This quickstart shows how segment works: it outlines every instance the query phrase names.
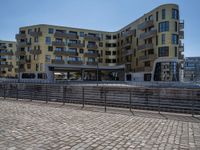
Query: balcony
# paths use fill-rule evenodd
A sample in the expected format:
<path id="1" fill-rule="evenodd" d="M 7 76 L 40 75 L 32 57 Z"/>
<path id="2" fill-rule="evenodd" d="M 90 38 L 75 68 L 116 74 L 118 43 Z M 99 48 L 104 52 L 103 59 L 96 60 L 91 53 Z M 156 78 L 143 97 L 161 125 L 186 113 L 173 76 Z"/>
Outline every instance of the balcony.
<path id="1" fill-rule="evenodd" d="M 184 28 L 184 21 L 180 21 L 179 26 L 179 30 L 183 30 Z"/>
<path id="2" fill-rule="evenodd" d="M 17 40 L 24 39 L 26 38 L 26 34 L 19 33 L 21 34 L 16 34 L 16 36 L 15 36 Z"/>
<path id="3" fill-rule="evenodd" d="M 155 58 L 158 57 L 154 54 L 150 54 L 145 56 L 140 56 L 139 59 L 139 61 L 144 61 L 157 59 Z"/>
<path id="4" fill-rule="evenodd" d="M 4 71 L 0 71 L 0 74 L 6 74 L 6 71 L 2 70 Z"/>
<path id="5" fill-rule="evenodd" d="M 42 36 L 42 32 L 40 31 L 33 31 L 29 33 L 31 34 L 30 35 L 34 37 Z"/>
<path id="6" fill-rule="evenodd" d="M 135 67 L 135 72 L 144 72 L 144 67 L 137 67 L 136 69 Z"/>
<path id="7" fill-rule="evenodd" d="M 52 44 L 54 46 L 62 47 L 66 45 L 64 42 L 60 41 L 53 41 Z"/>
<path id="8" fill-rule="evenodd" d="M 133 54 L 133 50 L 129 49 L 130 50 L 123 50 L 123 55 L 125 56 L 132 55 Z"/>
<path id="9" fill-rule="evenodd" d="M 127 42 L 122 45 L 122 49 L 123 48 L 131 46 L 132 42 L 130 41 L 131 42 Z"/>
<path id="10" fill-rule="evenodd" d="M 13 52 L 11 51 L 6 51 L 4 52 L 0 52 L 0 56 L 12 56 L 13 54 Z"/>
<path id="11" fill-rule="evenodd" d="M 19 60 L 15 63 L 18 65 L 25 64 L 27 62 L 26 59 L 22 59 L 20 60 Z"/>
<path id="12" fill-rule="evenodd" d="M 39 49 L 32 49 L 34 50 L 30 50 L 30 53 L 34 55 L 38 55 L 42 53 L 43 52 Z"/>
<path id="13" fill-rule="evenodd" d="M 138 25 L 138 29 L 140 30 L 144 30 L 144 29 L 149 27 L 154 26 L 154 24 L 153 20 L 149 20 L 147 21 L 146 21 Z"/>
<path id="14" fill-rule="evenodd" d="M 100 37 L 96 36 L 88 35 L 86 35 L 84 36 L 85 40 L 92 41 L 99 41 L 100 39 Z"/>
<path id="15" fill-rule="evenodd" d="M 140 34 L 140 39 L 145 39 L 155 36 L 157 33 L 157 29 L 153 29 L 149 31 L 144 33 Z"/>
<path id="16" fill-rule="evenodd" d="M 144 71 L 147 72 L 151 72 L 152 71 L 152 67 L 144 67 Z"/>
<path id="17" fill-rule="evenodd" d="M 54 55 L 59 56 L 63 56 L 61 55 L 66 56 L 77 56 L 79 54 L 77 52 L 69 51 L 54 51 Z"/>
<path id="18" fill-rule="evenodd" d="M 89 62 L 88 60 L 87 65 L 97 66 L 98 63 L 96 62 Z"/>
<path id="19" fill-rule="evenodd" d="M 13 65 L 11 64 L 6 63 L 4 64 L 0 64 L 0 68 L 13 68 Z"/>
<path id="20" fill-rule="evenodd" d="M 0 49 L 2 50 L 6 50 L 7 49 L 6 45 L 2 44 L 4 45 L 0 45 Z"/>
<path id="21" fill-rule="evenodd" d="M 60 32 L 56 31 L 58 32 L 55 32 L 54 37 L 61 38 L 75 39 L 79 38 L 78 37 L 76 34 L 70 33 Z"/>
<path id="22" fill-rule="evenodd" d="M 30 44 L 28 43 L 24 41 L 25 42 L 17 42 L 17 47 L 25 47 Z"/>
<path id="23" fill-rule="evenodd" d="M 0 58 L 0 62 L 6 62 L 7 61 L 6 58 Z"/>
<path id="24" fill-rule="evenodd" d="M 99 47 L 95 44 L 88 44 L 87 47 L 89 49 L 97 49 Z"/>
<path id="25" fill-rule="evenodd" d="M 184 31 L 179 31 L 179 39 L 184 39 Z"/>
<path id="26" fill-rule="evenodd" d="M 69 42 L 68 47 L 75 48 L 84 48 L 86 46 L 84 44 L 80 43 L 70 43 Z"/>
<path id="27" fill-rule="evenodd" d="M 144 50 L 153 49 L 154 48 L 152 43 L 150 44 L 146 44 L 140 45 L 138 46 L 138 50 Z"/>
<path id="28" fill-rule="evenodd" d="M 82 65 L 83 63 L 84 62 L 80 60 L 74 61 L 70 60 L 69 59 L 68 64 L 77 65 Z"/>
<path id="29" fill-rule="evenodd" d="M 65 64 L 64 60 L 59 60 L 53 59 L 52 62 L 52 64 Z"/>
<path id="30" fill-rule="evenodd" d="M 179 44 L 179 50 L 180 52 L 184 52 L 184 44 Z"/>
<path id="31" fill-rule="evenodd" d="M 126 32 L 121 36 L 125 38 L 131 36 L 135 34 L 135 31 L 134 30 L 130 30 Z"/>
<path id="32" fill-rule="evenodd" d="M 184 59 L 184 55 L 183 54 L 179 54 L 178 59 L 184 60 L 182 59 Z"/>
<path id="33" fill-rule="evenodd" d="M 15 72 L 25 72 L 25 68 L 17 68 L 16 67 Z"/>
<path id="34" fill-rule="evenodd" d="M 17 50 L 15 54 L 17 56 L 25 56 L 26 54 L 26 52 L 25 51 Z"/>
<path id="35" fill-rule="evenodd" d="M 83 56 L 88 57 L 96 57 L 94 58 L 98 57 L 98 53 L 91 53 L 87 52 L 83 54 L 85 55 Z"/>

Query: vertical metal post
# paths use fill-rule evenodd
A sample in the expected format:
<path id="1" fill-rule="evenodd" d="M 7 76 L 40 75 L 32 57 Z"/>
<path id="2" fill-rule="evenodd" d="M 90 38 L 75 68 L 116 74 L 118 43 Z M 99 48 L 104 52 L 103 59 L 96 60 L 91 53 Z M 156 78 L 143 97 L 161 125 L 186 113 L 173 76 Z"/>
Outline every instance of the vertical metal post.
<path id="1" fill-rule="evenodd" d="M 46 103 L 48 103 L 48 94 L 47 87 L 47 83 L 46 86 L 46 93 L 45 91 L 46 95 Z"/>
<path id="2" fill-rule="evenodd" d="M 129 106 L 130 110 L 131 112 L 132 110 L 132 102 L 131 101 L 132 97 L 132 93 L 130 89 L 129 96 L 129 100 L 130 108 Z"/>
<path id="3" fill-rule="evenodd" d="M 192 117 L 194 117 L 194 99 L 192 97 Z M 192 93 L 192 95 L 193 95 L 193 94 Z"/>
<path id="4" fill-rule="evenodd" d="M 159 113 L 160 115 L 160 92 L 159 94 L 158 101 L 159 99 L 158 106 L 159 104 L 158 108 Z"/>
<path id="5" fill-rule="evenodd" d="M 4 100 L 6 97 L 6 87 L 4 83 Z"/>
<path id="6" fill-rule="evenodd" d="M 106 93 L 106 89 L 104 87 L 104 107 L 105 113 L 107 110 L 107 106 L 106 108 L 107 104 L 107 100 Z"/>
<path id="7" fill-rule="evenodd" d="M 18 85 L 17 83 L 16 92 L 17 95 L 16 98 L 17 101 L 19 97 L 18 98 L 19 94 L 19 90 L 18 92 L 19 88 L 18 90 Z"/>
<path id="8" fill-rule="evenodd" d="M 84 108 L 85 102 L 85 91 L 83 90 L 85 90 L 83 86 L 82 88 L 82 108 Z"/>
<path id="9" fill-rule="evenodd" d="M 65 103 L 65 87 L 63 85 L 63 106 Z"/>

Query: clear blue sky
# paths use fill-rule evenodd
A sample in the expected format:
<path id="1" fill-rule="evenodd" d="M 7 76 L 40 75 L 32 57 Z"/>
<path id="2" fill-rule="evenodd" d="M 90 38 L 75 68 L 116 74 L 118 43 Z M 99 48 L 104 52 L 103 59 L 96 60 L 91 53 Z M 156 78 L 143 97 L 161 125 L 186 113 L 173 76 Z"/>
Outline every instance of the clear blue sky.
<path id="1" fill-rule="evenodd" d="M 15 35 L 18 31 L 19 27 L 24 26 L 36 24 L 45 24 L 62 25 L 66 26 L 92 29 L 110 31 L 115 31 L 123 27 L 154 8 L 162 4 L 169 3 L 177 3 L 180 7 L 180 11 L 181 19 L 185 19 L 185 56 L 200 56 L 200 47 L 199 49 L 200 39 L 199 37 L 200 33 L 200 23 L 199 18 L 200 0 L 1 0 L 0 7 L 1 5 L 0 14 L 0 40 L 15 40 Z"/>

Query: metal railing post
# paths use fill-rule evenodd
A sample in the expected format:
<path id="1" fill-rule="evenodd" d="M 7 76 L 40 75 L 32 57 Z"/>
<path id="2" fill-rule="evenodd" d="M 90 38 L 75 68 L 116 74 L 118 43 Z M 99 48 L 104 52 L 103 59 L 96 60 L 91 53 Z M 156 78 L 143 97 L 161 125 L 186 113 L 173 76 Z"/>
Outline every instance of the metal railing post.
<path id="1" fill-rule="evenodd" d="M 106 113 L 107 109 L 107 101 L 106 92 L 106 88 L 104 88 L 104 110 Z"/>
<path id="2" fill-rule="evenodd" d="M 17 101 L 19 97 L 18 96 L 19 96 L 19 92 L 18 89 L 19 91 L 18 86 L 17 84 L 16 91 L 17 89 L 16 93 L 17 95 L 16 94 L 16 99 Z"/>
<path id="3" fill-rule="evenodd" d="M 45 94 L 46 99 L 46 103 L 48 103 L 48 94 L 47 87 L 47 83 L 46 86 L 46 91 L 45 92 L 46 96 Z"/>
<path id="4" fill-rule="evenodd" d="M 63 85 L 63 106 L 65 103 L 65 87 Z"/>
<path id="5" fill-rule="evenodd" d="M 82 108 L 84 108 L 85 102 L 85 90 L 83 86 L 82 88 Z"/>
<path id="6" fill-rule="evenodd" d="M 192 97 L 192 117 L 194 117 L 194 99 Z M 193 94 L 192 93 L 192 95 L 193 95 Z"/>
<path id="7" fill-rule="evenodd" d="M 158 110 L 160 115 L 160 92 L 159 94 L 158 101 L 159 99 L 158 105 Z"/>
<path id="8" fill-rule="evenodd" d="M 4 83 L 4 101 L 6 98 L 6 87 Z"/>
<path id="9" fill-rule="evenodd" d="M 130 89 L 129 96 L 129 101 L 130 107 L 129 108 L 131 112 L 132 110 L 132 102 L 131 101 L 132 97 L 132 93 Z"/>

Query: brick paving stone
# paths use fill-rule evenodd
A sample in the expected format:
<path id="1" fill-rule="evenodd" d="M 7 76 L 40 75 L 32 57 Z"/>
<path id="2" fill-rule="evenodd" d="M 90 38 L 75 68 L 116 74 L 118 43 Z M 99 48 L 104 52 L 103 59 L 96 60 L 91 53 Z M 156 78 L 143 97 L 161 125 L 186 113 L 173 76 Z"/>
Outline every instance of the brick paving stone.
<path id="1" fill-rule="evenodd" d="M 200 119 L 196 119 L 187 115 L 167 114 L 165 116 L 147 112 L 140 112 L 134 111 L 134 115 L 120 112 L 110 113 L 105 113 L 100 111 L 96 111 L 91 108 L 89 110 L 85 109 L 81 109 L 75 106 L 63 106 L 59 104 L 47 104 L 39 102 L 12 101 L 10 100 L 0 100 L 0 150 L 41 150 L 46 149 L 61 150 L 65 150 L 69 149 L 74 150 L 107 150 L 111 149 L 116 150 L 132 150 L 139 149 L 145 150 L 159 149 L 157 150 L 186 149 L 196 150 L 200 149 Z"/>

